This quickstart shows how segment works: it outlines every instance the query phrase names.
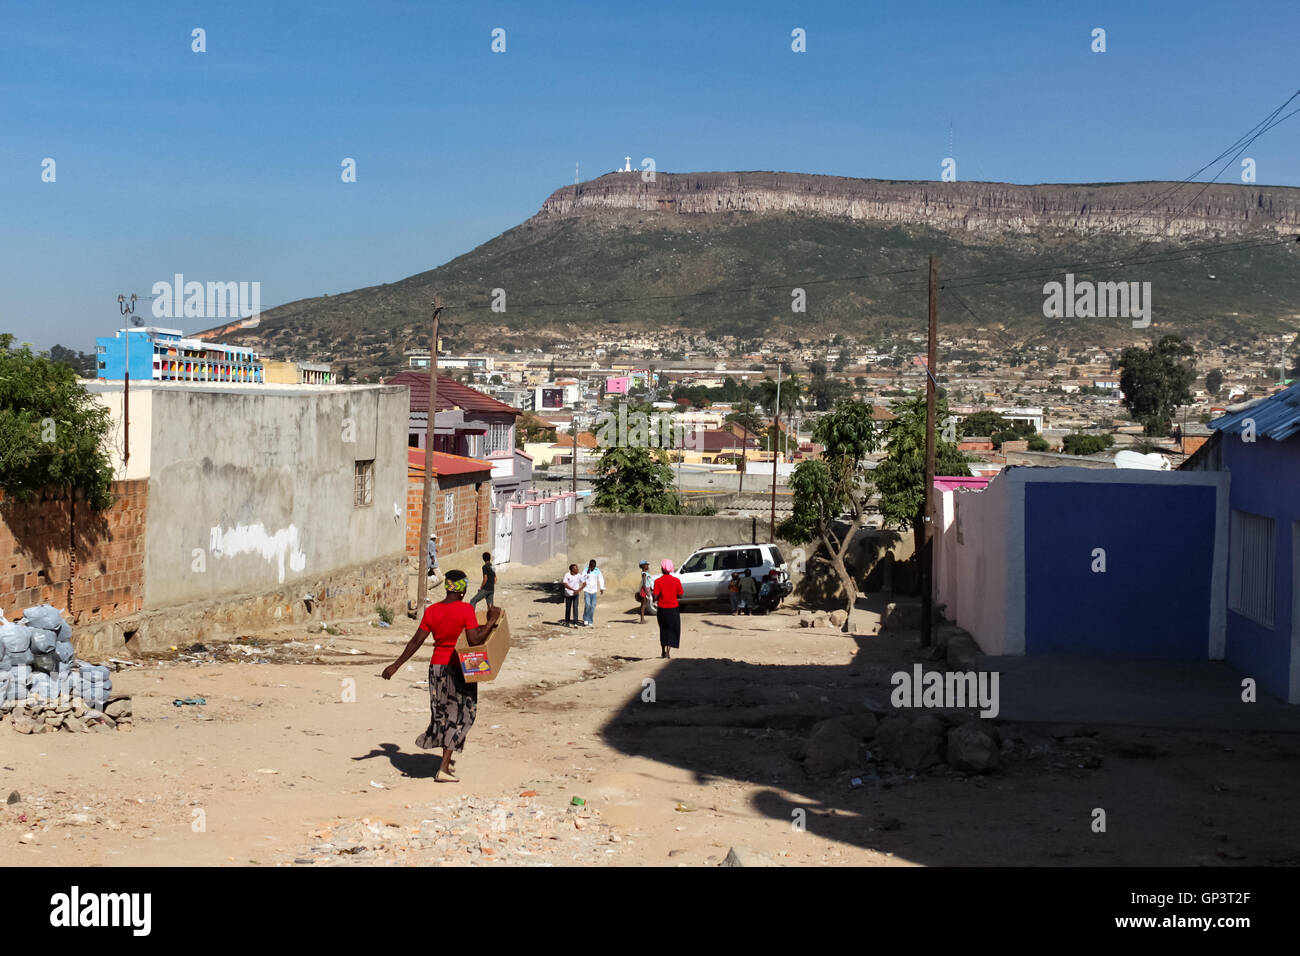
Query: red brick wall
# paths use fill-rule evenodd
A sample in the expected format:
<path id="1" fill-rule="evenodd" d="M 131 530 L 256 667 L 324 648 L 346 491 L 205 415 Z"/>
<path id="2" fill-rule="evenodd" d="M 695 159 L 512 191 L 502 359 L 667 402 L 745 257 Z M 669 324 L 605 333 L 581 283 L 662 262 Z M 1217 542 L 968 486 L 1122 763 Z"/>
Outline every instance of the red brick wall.
<path id="1" fill-rule="evenodd" d="M 70 552 L 72 501 L 66 497 L 53 497 L 28 503 L 5 502 L 0 507 L 0 606 L 12 620 L 25 608 L 46 602 L 67 613 L 69 579 L 73 589 L 71 616 L 74 625 L 110 619 L 137 612 L 143 607 L 143 575 L 147 505 L 147 480 L 113 482 L 112 489 L 116 501 L 108 511 L 96 515 L 82 500 L 76 504 L 75 574 Z"/>
<path id="2" fill-rule="evenodd" d="M 491 478 L 485 473 L 477 475 L 456 475 L 440 478 L 434 498 L 435 533 L 439 534 L 438 555 L 448 555 L 479 545 L 490 551 L 489 540 L 491 513 Z M 425 553 L 420 538 L 423 494 L 424 490 L 422 476 L 418 474 L 408 474 L 406 546 L 407 554 L 412 556 Z M 445 522 L 445 497 L 448 493 L 454 496 L 454 518 L 452 522 Z"/>

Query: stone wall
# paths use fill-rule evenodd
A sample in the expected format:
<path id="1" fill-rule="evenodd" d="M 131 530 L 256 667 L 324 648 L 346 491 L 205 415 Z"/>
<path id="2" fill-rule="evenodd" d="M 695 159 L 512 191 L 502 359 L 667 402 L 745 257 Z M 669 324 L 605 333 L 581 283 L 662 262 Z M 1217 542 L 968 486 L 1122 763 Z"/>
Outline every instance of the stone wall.
<path id="1" fill-rule="evenodd" d="M 49 495 L 29 503 L 9 501 L 0 504 L 0 607 L 12 620 L 20 616 L 24 608 L 48 603 L 66 614 L 74 626 L 109 620 L 139 611 L 143 606 L 144 563 L 148 492 L 146 480 L 117 481 L 111 486 L 116 503 L 105 512 L 96 514 L 82 501 L 76 501 L 74 529 L 72 499 L 65 495 Z M 69 583 L 72 595 L 69 607 Z"/>
<path id="2" fill-rule="evenodd" d="M 408 599 L 407 558 L 399 556 L 379 562 L 343 569 L 315 578 L 297 581 L 292 585 L 256 593 L 143 611 L 124 617 L 80 627 L 72 639 L 79 655 L 91 659 L 164 651 L 171 646 L 183 647 L 197 642 L 229 640 L 242 634 L 282 624 L 319 628 L 321 623 L 374 614 L 378 606 L 386 606 L 400 617 Z M 309 603 L 304 599 L 309 593 L 315 599 Z"/>

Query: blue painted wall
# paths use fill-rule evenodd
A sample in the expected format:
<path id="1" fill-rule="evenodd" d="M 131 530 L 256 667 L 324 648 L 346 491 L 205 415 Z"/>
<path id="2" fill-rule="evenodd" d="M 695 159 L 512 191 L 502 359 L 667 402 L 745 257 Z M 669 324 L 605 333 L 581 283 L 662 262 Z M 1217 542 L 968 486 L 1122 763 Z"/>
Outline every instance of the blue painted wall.
<path id="1" fill-rule="evenodd" d="M 1293 522 L 1300 519 L 1300 435 L 1280 442 L 1260 436 L 1255 442 L 1243 442 L 1236 432 L 1225 432 L 1222 439 L 1223 464 L 1231 473 L 1230 506 L 1235 509 L 1275 518 L 1274 626 L 1270 630 L 1228 609 L 1227 616 L 1225 658 L 1234 668 L 1251 677 L 1272 694 L 1283 700 L 1288 699 L 1293 607 Z"/>
<path id="2" fill-rule="evenodd" d="M 1025 487 L 1025 646 L 1027 654 L 1096 656 L 1206 660 L 1209 652 L 1212 572 L 1215 534 L 1215 488 L 1205 486 L 1072 482 L 1026 482 Z M 1106 573 L 1091 572 L 1093 548 L 1106 549 Z"/>
<path id="3" fill-rule="evenodd" d="M 110 380 L 121 380 L 124 375 L 126 352 L 126 343 L 125 336 L 97 337 L 96 346 L 105 348 L 105 352 L 97 352 L 97 363 L 102 362 L 105 367 L 97 370 L 97 377 Z M 154 353 L 154 346 L 147 333 L 136 331 L 131 333 L 130 370 L 133 379 L 148 379 L 152 377 Z"/>

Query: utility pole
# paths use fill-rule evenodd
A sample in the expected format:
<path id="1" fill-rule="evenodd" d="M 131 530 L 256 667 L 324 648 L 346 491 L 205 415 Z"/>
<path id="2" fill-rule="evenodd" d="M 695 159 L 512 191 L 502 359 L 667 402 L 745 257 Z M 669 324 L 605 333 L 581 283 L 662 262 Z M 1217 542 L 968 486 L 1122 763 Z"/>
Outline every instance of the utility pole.
<path id="1" fill-rule="evenodd" d="M 936 422 L 937 390 L 936 368 L 937 360 L 937 295 L 938 291 L 937 260 L 932 255 L 929 260 L 928 327 L 928 343 L 926 368 L 927 384 L 924 506 L 921 562 L 922 612 L 920 642 L 923 647 L 931 647 L 933 634 L 933 582 L 934 484 L 936 465 L 935 430 Z"/>
<path id="2" fill-rule="evenodd" d="M 771 534 L 770 541 L 775 542 L 776 538 L 775 527 L 775 509 L 777 466 L 777 451 L 780 434 L 779 430 L 780 412 L 781 364 L 778 359 L 778 372 L 772 442 L 772 472 L 770 518 L 770 524 Z"/>
<path id="3" fill-rule="evenodd" d="M 571 424 L 572 454 L 571 463 L 572 469 L 571 492 L 576 495 L 577 489 L 577 467 L 579 415 L 575 410 Z"/>
<path id="4" fill-rule="evenodd" d="M 424 481 L 420 539 L 419 547 L 423 550 L 420 566 L 423 573 L 419 574 L 417 584 L 417 620 L 421 620 L 427 603 L 428 578 L 431 567 L 428 557 L 428 543 L 431 528 L 436 528 L 433 515 L 434 499 L 437 483 L 433 465 L 433 457 L 436 423 L 438 352 L 439 340 L 439 327 L 441 307 L 440 294 L 436 294 L 434 298 L 428 406 L 424 463 Z"/>
<path id="5" fill-rule="evenodd" d="M 130 451 L 129 442 L 129 349 L 131 325 L 124 329 L 125 344 L 123 411 L 124 445 L 123 454 L 123 478 L 125 478 L 126 467 L 129 462 Z M 123 317 L 133 316 L 137 299 L 136 294 L 132 293 L 129 297 L 119 294 L 118 298 L 119 310 Z M 133 318 L 131 324 L 136 323 Z"/>

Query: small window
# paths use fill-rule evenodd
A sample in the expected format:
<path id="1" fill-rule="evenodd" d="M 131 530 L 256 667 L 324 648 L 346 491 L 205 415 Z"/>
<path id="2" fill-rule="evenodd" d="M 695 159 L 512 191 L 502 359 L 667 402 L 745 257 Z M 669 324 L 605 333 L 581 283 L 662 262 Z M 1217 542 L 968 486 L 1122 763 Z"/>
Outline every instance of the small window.
<path id="1" fill-rule="evenodd" d="M 1275 535 L 1275 521 L 1270 518 L 1233 509 L 1230 523 L 1229 608 L 1266 628 L 1272 628 L 1274 619 Z"/>
<path id="2" fill-rule="evenodd" d="M 444 497 L 444 523 L 450 523 L 454 521 L 455 513 L 454 494 L 449 492 Z"/>
<path id="3" fill-rule="evenodd" d="M 373 501 L 374 469 L 375 461 L 371 460 L 356 460 L 354 467 L 354 507 L 361 507 L 370 506 Z"/>

